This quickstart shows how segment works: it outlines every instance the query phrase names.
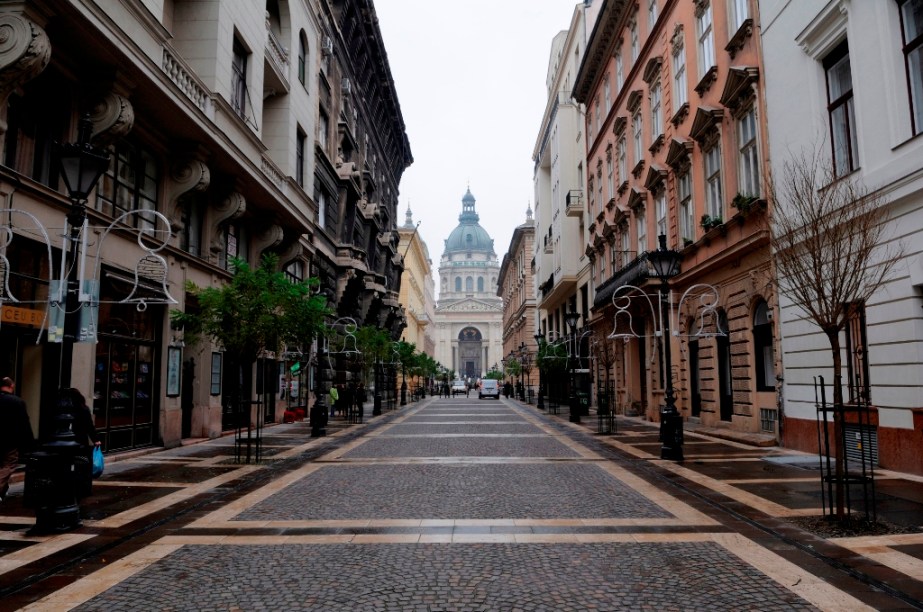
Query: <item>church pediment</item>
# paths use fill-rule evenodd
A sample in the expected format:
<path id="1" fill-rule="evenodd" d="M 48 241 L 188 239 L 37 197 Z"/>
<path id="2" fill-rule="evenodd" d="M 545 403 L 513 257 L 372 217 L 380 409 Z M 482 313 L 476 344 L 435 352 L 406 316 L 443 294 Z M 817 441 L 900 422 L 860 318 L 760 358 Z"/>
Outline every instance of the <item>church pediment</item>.
<path id="1" fill-rule="evenodd" d="M 437 312 L 447 313 L 450 312 L 502 312 L 502 305 L 498 301 L 496 304 L 476 299 L 463 299 L 448 304 L 437 306 Z"/>

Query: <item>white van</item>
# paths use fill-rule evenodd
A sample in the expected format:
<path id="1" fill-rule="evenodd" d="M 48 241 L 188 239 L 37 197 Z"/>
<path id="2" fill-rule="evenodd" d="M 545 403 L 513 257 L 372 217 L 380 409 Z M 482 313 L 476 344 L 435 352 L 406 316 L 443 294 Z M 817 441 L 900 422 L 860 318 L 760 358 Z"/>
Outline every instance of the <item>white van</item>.
<path id="1" fill-rule="evenodd" d="M 500 396 L 500 388 L 497 380 L 484 378 L 481 382 L 479 392 L 479 399 L 483 399 L 485 397 L 493 397 L 499 400 Z"/>

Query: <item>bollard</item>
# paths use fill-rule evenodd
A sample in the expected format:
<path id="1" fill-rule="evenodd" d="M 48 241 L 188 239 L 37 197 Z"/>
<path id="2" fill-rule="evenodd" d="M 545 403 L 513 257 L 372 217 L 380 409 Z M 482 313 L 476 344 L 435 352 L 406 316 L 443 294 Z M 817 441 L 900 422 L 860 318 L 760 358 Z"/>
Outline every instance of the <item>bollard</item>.
<path id="1" fill-rule="evenodd" d="M 77 468 L 78 457 L 83 451 L 83 447 L 76 442 L 72 427 L 73 417 L 69 414 L 61 414 L 56 417 L 56 430 L 51 440 L 41 445 L 39 450 L 27 456 L 24 492 L 24 505 L 35 509 L 36 522 L 29 534 L 59 533 L 80 527 L 79 507 L 77 502 L 78 480 L 81 473 Z"/>

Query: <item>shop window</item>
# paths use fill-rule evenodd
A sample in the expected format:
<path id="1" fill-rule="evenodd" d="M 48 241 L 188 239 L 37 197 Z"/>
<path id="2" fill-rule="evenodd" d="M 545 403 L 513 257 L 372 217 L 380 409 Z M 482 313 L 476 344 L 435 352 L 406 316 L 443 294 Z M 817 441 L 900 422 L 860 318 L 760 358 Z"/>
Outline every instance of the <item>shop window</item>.
<path id="1" fill-rule="evenodd" d="M 755 310 L 753 318 L 753 331 L 756 374 L 756 390 L 761 391 L 770 391 L 775 390 L 774 353 L 772 327 L 769 307 L 765 301 L 760 301 Z"/>

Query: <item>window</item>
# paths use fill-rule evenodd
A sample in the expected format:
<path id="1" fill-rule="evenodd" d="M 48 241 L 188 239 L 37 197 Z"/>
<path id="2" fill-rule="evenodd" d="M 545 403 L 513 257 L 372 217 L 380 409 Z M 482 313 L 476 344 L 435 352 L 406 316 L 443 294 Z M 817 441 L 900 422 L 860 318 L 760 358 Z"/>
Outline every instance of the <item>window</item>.
<path id="1" fill-rule="evenodd" d="M 903 0 L 900 7 L 903 42 L 903 49 L 910 95 L 912 127 L 913 134 L 917 134 L 923 131 L 923 0 Z"/>
<path id="2" fill-rule="evenodd" d="M 301 84 L 306 87 L 307 50 L 308 46 L 304 31 L 301 31 L 299 39 L 298 64 L 298 79 Z"/>
<path id="3" fill-rule="evenodd" d="M 456 277 L 455 280 L 455 291 L 457 292 L 461 292 L 462 290 L 462 281 L 461 277 Z"/>
<path id="4" fill-rule="evenodd" d="M 602 120 L 601 105 L 599 98 L 597 97 L 595 104 L 596 126 L 596 133 L 599 134 L 601 129 Z"/>
<path id="5" fill-rule="evenodd" d="M 756 372 L 756 390 L 761 391 L 770 391 L 775 389 L 774 354 L 771 318 L 768 304 L 764 301 L 760 301 L 754 312 L 753 325 L 754 348 Z"/>
<path id="6" fill-rule="evenodd" d="M 834 170 L 837 176 L 842 176 L 856 169 L 857 142 L 856 137 L 853 93 L 848 45 L 845 41 L 824 60 L 828 99 L 828 113 L 829 117 Z"/>
<path id="7" fill-rule="evenodd" d="M 230 223 L 225 229 L 223 234 L 224 242 L 224 248 L 219 255 L 219 266 L 227 270 L 231 270 L 231 260 L 235 257 L 245 261 L 249 261 L 248 252 L 248 243 L 243 223 Z"/>
<path id="8" fill-rule="evenodd" d="M 294 260 L 286 265 L 283 270 L 286 277 L 293 283 L 300 283 L 304 278 L 304 263 L 298 260 Z"/>
<path id="9" fill-rule="evenodd" d="M 235 38 L 233 45 L 232 76 L 231 95 L 231 105 L 234 111 L 242 118 L 246 118 L 247 108 L 246 102 L 247 98 L 247 65 L 248 55 L 240 41 Z"/>
<path id="10" fill-rule="evenodd" d="M 607 179 L 608 195 L 610 199 L 615 197 L 614 174 L 614 164 L 611 153 L 607 157 Z"/>
<path id="11" fill-rule="evenodd" d="M 651 126 L 652 140 L 663 134 L 662 123 L 663 125 L 661 103 L 661 86 L 659 80 L 651 86 L 650 93 L 651 117 Z"/>
<path id="12" fill-rule="evenodd" d="M 305 184 L 305 151 L 307 138 L 305 133 L 298 127 L 296 135 L 296 163 L 295 174 L 296 182 L 300 187 L 304 188 Z"/>
<path id="13" fill-rule="evenodd" d="M 599 259 L 599 268 L 598 273 L 599 271 L 598 280 L 600 284 L 607 278 L 606 273 L 606 258 L 602 254 Z"/>
<path id="14" fill-rule="evenodd" d="M 707 214 L 714 218 L 723 218 L 723 213 L 721 179 L 721 165 L 720 146 L 716 145 L 705 154 L 706 201 L 707 209 Z"/>
<path id="15" fill-rule="evenodd" d="M 685 48 L 681 46 L 673 53 L 673 70 L 674 90 L 672 93 L 674 101 L 674 112 L 677 112 L 682 105 L 688 102 L 687 92 L 686 65 Z"/>
<path id="16" fill-rule="evenodd" d="M 477 291 L 479 292 L 483 292 L 484 290 L 484 281 L 483 277 L 479 277 L 477 280 Z"/>
<path id="17" fill-rule="evenodd" d="M 847 310 L 847 324 L 845 329 L 848 371 L 849 403 L 870 402 L 869 370 L 867 356 L 867 343 L 865 305 L 861 302 L 855 302 L 844 306 Z"/>
<path id="18" fill-rule="evenodd" d="M 24 95 L 12 94 L 9 99 L 7 114 L 8 127 L 4 141 L 5 147 L 4 155 L 5 165 L 34 180 L 54 189 L 61 185 L 58 171 L 52 161 L 55 141 L 61 141 L 64 127 L 68 121 L 62 117 L 62 107 L 57 103 L 61 93 L 58 82 L 40 80 L 21 85 Z"/>
<path id="19" fill-rule="evenodd" d="M 637 61 L 639 54 L 639 31 L 637 19 L 637 11 L 629 24 L 629 28 L 631 61 L 633 65 Z"/>
<path id="20" fill-rule="evenodd" d="M 142 210 L 155 211 L 158 198 L 159 173 L 155 159 L 150 152 L 125 141 L 118 143 L 113 152 L 109 168 L 100 181 L 96 194 L 96 209 L 113 217 L 118 217 L 130 211 Z M 149 214 L 134 215 L 127 222 L 137 227 L 153 229 L 156 225 L 156 216 Z"/>
<path id="21" fill-rule="evenodd" d="M 739 170 L 739 192 L 749 196 L 759 196 L 761 192 L 760 187 L 760 177 L 759 158 L 757 142 L 757 125 L 755 109 L 752 108 L 738 120 Z"/>
<path id="22" fill-rule="evenodd" d="M 649 30 L 652 30 L 657 20 L 658 15 L 658 11 L 657 0 L 649 0 L 648 9 L 648 22 Z"/>
<path id="23" fill-rule="evenodd" d="M 615 56 L 616 74 L 616 82 L 617 90 L 621 90 L 624 84 L 623 63 L 621 53 L 617 53 Z"/>
<path id="24" fill-rule="evenodd" d="M 327 208 L 326 193 L 321 190 L 317 190 L 315 197 L 318 206 L 317 221 L 318 225 L 322 228 L 326 228 L 327 226 L 326 218 L 327 214 Z"/>
<path id="25" fill-rule="evenodd" d="M 637 236 L 637 248 L 638 254 L 647 250 L 647 245 L 646 222 L 644 211 L 639 209 L 636 216 Z"/>
<path id="26" fill-rule="evenodd" d="M 619 263 L 619 268 L 624 267 L 628 263 L 630 248 L 630 239 L 628 226 L 626 222 L 621 228 L 619 240 L 620 250 L 617 254 L 617 258 Z"/>
<path id="27" fill-rule="evenodd" d="M 618 259 L 619 261 L 618 252 L 616 246 L 614 242 L 610 242 L 609 247 L 610 265 L 613 276 L 618 269 Z"/>
<path id="28" fill-rule="evenodd" d="M 594 189 L 594 178 L 591 176 L 588 180 L 588 205 L 591 212 L 595 209 L 595 199 L 596 193 Z"/>
<path id="29" fill-rule="evenodd" d="M 697 24 L 699 51 L 699 79 L 703 78 L 708 71 L 715 65 L 715 57 L 714 36 L 712 18 L 712 8 L 710 4 L 700 9 L 701 13 L 697 17 Z"/>
<path id="30" fill-rule="evenodd" d="M 644 157 L 643 134 L 643 124 L 640 107 L 634 112 L 632 120 L 633 140 L 634 158 L 633 160 L 635 164 L 639 163 Z"/>
<path id="31" fill-rule="evenodd" d="M 473 291 L 474 284 L 473 283 L 473 278 L 469 276 L 470 277 L 466 277 L 465 282 L 465 288 L 467 293 L 472 293 Z"/>
<path id="32" fill-rule="evenodd" d="M 627 169 L 627 145 L 625 136 L 622 136 L 619 140 L 617 145 L 618 165 L 619 181 L 622 182 L 627 181 L 628 174 Z"/>
<path id="33" fill-rule="evenodd" d="M 685 174 L 677 178 L 677 197 L 679 202 L 680 218 L 680 232 L 683 241 L 694 241 L 695 237 L 694 211 L 692 199 L 691 172 L 686 172 Z"/>
<path id="34" fill-rule="evenodd" d="M 204 216 L 206 208 L 205 198 L 202 192 L 194 191 L 182 197 L 182 228 L 180 236 L 180 249 L 196 257 L 201 257 L 201 240 Z"/>
<path id="35" fill-rule="evenodd" d="M 320 110 L 317 131 L 317 143 L 321 148 L 321 149 L 326 151 L 328 142 L 329 122 L 327 114 L 322 110 L 321 112 Z"/>
<path id="36" fill-rule="evenodd" d="M 745 20 L 749 19 L 749 0 L 731 0 L 730 4 L 731 14 L 731 25 L 732 27 L 730 35 L 732 35 L 739 30 Z"/>
<path id="37" fill-rule="evenodd" d="M 597 189 L 598 201 L 602 207 L 604 201 L 603 197 L 603 188 L 602 171 L 600 166 L 598 170 L 597 177 Z"/>
<path id="38" fill-rule="evenodd" d="M 667 202 L 665 189 L 661 189 L 656 196 L 657 233 L 659 235 L 667 235 Z"/>
<path id="39" fill-rule="evenodd" d="M 611 109 L 611 91 L 610 82 L 608 76 L 604 79 L 604 90 L 605 106 L 607 115 Z"/>

